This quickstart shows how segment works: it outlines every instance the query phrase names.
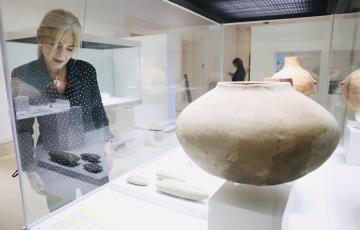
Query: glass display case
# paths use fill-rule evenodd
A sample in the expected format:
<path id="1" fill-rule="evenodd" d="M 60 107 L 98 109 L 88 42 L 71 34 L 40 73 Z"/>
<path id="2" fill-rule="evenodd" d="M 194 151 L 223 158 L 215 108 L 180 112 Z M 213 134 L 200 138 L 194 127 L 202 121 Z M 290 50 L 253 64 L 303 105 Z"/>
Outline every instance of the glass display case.
<path id="1" fill-rule="evenodd" d="M 149 0 L 123 1 L 63 1 L 57 4 L 53 1 L 38 0 L 25 2 L 2 1 L 1 14 L 3 25 L 2 51 L 5 83 L 10 111 L 10 120 L 12 128 L 6 135 L 14 137 L 22 195 L 26 229 L 119 229 L 131 226 L 135 229 L 153 228 L 162 229 L 208 229 L 209 202 L 226 181 L 202 171 L 185 153 L 176 136 L 176 122 L 179 115 L 191 103 L 214 88 L 218 82 L 234 80 L 237 69 L 235 61 L 240 59 L 244 69 L 243 77 L 245 81 L 268 81 L 285 68 L 290 57 L 296 57 L 296 66 L 306 71 L 313 85 L 309 97 L 324 107 L 336 118 L 342 133 L 341 143 L 329 161 L 317 171 L 294 182 L 288 204 L 289 230 L 306 228 L 311 219 L 319 219 L 318 229 L 327 229 L 330 222 L 324 223 L 330 218 L 336 218 L 340 230 L 344 220 L 354 223 L 336 209 L 345 198 L 334 185 L 351 173 L 360 174 L 359 170 L 338 164 L 346 149 L 356 149 L 349 141 L 356 131 L 355 111 L 349 110 L 340 83 L 359 67 L 358 38 L 358 13 L 244 23 L 219 24 L 175 6 L 167 1 Z M 159 179 L 170 176 L 196 185 L 206 191 L 208 196 L 202 201 L 191 201 L 159 192 Z M 49 12 L 54 14 L 51 19 L 44 16 Z M 50 22 L 54 18 L 61 19 L 60 23 Z M 77 47 L 76 42 L 81 36 L 81 46 Z M 329 201 L 333 207 L 324 208 Z M 344 189 L 350 184 L 343 182 Z M 353 192 L 348 196 L 353 200 Z"/>
<path id="2" fill-rule="evenodd" d="M 222 46 L 211 46 L 216 42 L 222 39 L 222 28 L 207 20 L 191 14 L 161 1 L 143 2 L 150 9 L 142 15 L 138 15 L 138 3 L 127 1 L 109 1 L 102 3 L 96 1 L 51 3 L 46 1 L 21 4 L 13 2 L 2 1 L 2 12 L 4 39 L 4 65 L 7 72 L 5 79 L 12 115 L 14 134 L 17 153 L 26 227 L 30 228 L 67 206 L 78 202 L 80 198 L 93 191 L 101 190 L 126 173 L 161 156 L 178 145 L 175 133 L 175 123 L 177 115 L 191 102 L 215 86 L 221 80 L 222 58 Z M 65 9 L 52 16 L 58 19 L 64 18 L 73 22 L 63 28 L 72 33 L 69 39 L 77 39 L 76 31 L 81 30 L 81 46 L 78 50 L 64 40 L 57 41 L 54 33 L 45 42 L 40 34 L 46 32 L 46 23 L 51 23 L 51 17 L 43 21 L 45 14 L 54 9 Z M 53 66 L 61 66 L 64 57 L 71 58 L 62 69 L 66 74 L 53 72 Z M 174 14 L 182 21 L 167 21 L 162 19 Z M 9 13 L 11 9 L 16 9 L 20 12 L 18 19 Z M 151 17 L 159 9 L 164 9 L 158 18 Z M 54 53 L 45 53 L 54 44 Z M 75 28 L 78 22 L 82 28 Z M 119 20 L 114 21 L 115 14 Z M 65 85 L 65 92 L 61 87 Z"/>

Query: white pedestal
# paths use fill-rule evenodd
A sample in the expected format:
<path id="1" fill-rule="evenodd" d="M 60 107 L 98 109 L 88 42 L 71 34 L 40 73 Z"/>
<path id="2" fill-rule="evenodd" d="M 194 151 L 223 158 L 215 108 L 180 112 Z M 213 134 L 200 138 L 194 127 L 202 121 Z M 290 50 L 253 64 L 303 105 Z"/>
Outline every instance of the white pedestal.
<path id="1" fill-rule="evenodd" d="M 209 202 L 208 230 L 213 230 L 267 230 L 273 230 L 288 229 L 283 225 L 287 225 L 287 219 L 284 215 L 285 210 L 292 186 L 288 184 L 273 186 L 262 186 L 262 187 L 237 184 L 230 182 L 226 182 L 212 197 Z"/>
<path id="2" fill-rule="evenodd" d="M 360 124 L 356 122 L 352 121 L 349 121 L 346 126 L 345 132 L 344 135 L 344 145 L 345 159 L 347 163 L 356 165 L 360 165 Z"/>
<path id="3" fill-rule="evenodd" d="M 132 140 L 135 138 L 134 135 L 134 131 L 135 127 L 134 122 L 134 107 L 117 107 L 119 108 L 114 108 L 113 110 L 115 114 L 115 118 L 116 120 L 114 125 L 116 128 L 118 137 L 120 137 L 123 142 L 127 142 Z"/>

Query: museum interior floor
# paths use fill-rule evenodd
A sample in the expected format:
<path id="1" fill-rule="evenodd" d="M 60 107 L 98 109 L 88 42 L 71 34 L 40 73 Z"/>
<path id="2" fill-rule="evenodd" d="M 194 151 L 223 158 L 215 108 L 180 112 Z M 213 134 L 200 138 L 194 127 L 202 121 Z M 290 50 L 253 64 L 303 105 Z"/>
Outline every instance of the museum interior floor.
<path id="1" fill-rule="evenodd" d="M 5 230 L 19 230 L 23 224 L 23 219 L 21 199 L 19 183 L 18 177 L 14 178 L 11 176 L 16 168 L 16 161 L 14 153 L 8 153 L 0 157 L 0 180 L 2 184 L 0 191 L 0 229 Z"/>

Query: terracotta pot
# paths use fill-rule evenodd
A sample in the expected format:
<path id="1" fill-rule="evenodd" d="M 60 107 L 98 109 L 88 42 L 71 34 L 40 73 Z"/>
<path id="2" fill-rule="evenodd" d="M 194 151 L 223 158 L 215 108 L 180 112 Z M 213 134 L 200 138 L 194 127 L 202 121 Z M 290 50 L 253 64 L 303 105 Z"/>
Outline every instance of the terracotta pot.
<path id="1" fill-rule="evenodd" d="M 359 110 L 360 106 L 360 69 L 349 74 L 344 81 L 340 83 L 342 86 L 342 90 L 344 95 L 351 110 L 355 111 Z"/>
<path id="2" fill-rule="evenodd" d="M 189 105 L 180 115 L 177 121 L 176 133 L 182 146 L 191 159 L 203 169 L 213 175 L 235 182 L 256 185 L 270 185 L 288 182 L 303 176 L 320 166 L 323 162 L 327 160 L 337 145 L 339 138 L 339 130 L 336 121 L 325 109 L 315 102 L 297 91 L 289 83 L 275 82 L 219 82 L 217 87 L 199 98 Z"/>
<path id="3" fill-rule="evenodd" d="M 360 69 L 357 70 L 349 74 L 344 81 L 343 81 L 339 84 L 342 86 L 342 90 L 347 102 L 347 103 L 351 110 L 356 112 L 355 118 L 357 122 L 360 122 Z"/>
<path id="4" fill-rule="evenodd" d="M 292 79 L 294 88 L 300 92 L 307 96 L 310 96 L 313 92 L 317 83 L 309 72 L 300 66 L 299 59 L 296 55 L 291 57 L 285 57 L 285 62 L 283 68 L 278 72 L 273 75 L 273 78 L 290 78 Z"/>

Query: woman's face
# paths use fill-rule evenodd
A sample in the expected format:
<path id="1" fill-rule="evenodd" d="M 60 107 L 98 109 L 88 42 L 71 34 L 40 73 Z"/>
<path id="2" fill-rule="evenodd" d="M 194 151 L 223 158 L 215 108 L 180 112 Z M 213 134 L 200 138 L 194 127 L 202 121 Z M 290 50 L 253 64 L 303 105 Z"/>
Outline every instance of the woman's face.
<path id="1" fill-rule="evenodd" d="M 41 49 L 46 63 L 48 67 L 51 71 L 55 71 L 60 69 L 63 68 L 72 56 L 74 52 L 75 48 L 74 43 L 74 39 L 72 33 L 68 32 L 70 33 L 66 33 L 55 48 L 53 47 L 54 43 L 50 41 L 42 44 Z"/>

